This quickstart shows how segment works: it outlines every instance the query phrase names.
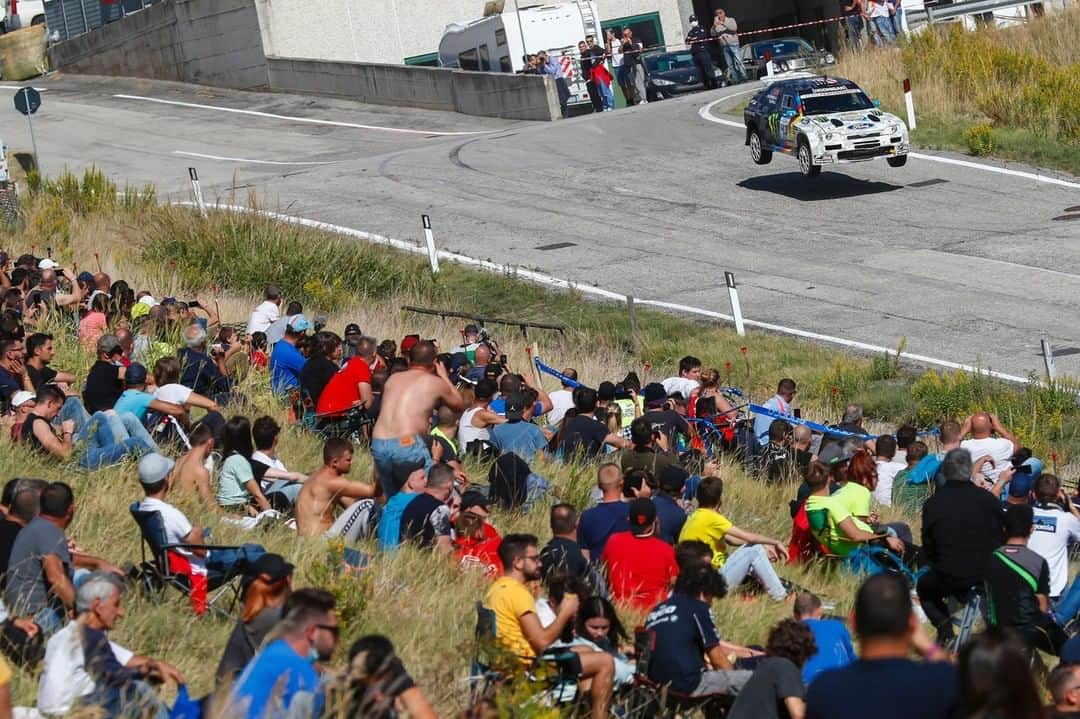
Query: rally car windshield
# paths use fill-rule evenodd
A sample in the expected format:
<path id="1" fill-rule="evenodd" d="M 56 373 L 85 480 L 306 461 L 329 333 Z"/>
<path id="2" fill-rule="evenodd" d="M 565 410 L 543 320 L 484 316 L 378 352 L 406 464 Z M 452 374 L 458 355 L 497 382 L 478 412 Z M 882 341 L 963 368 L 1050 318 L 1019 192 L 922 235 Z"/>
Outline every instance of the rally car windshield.
<path id="1" fill-rule="evenodd" d="M 806 95 L 802 95 L 803 113 L 807 115 L 812 115 L 865 110 L 872 108 L 873 103 L 861 90 L 853 89 L 843 92 Z"/>
<path id="2" fill-rule="evenodd" d="M 777 57 L 789 55 L 800 55 L 813 54 L 814 48 L 804 41 L 786 40 L 781 40 L 773 42 L 761 44 L 753 48 L 754 55 L 759 60 L 764 59 L 767 53 L 773 57 Z"/>

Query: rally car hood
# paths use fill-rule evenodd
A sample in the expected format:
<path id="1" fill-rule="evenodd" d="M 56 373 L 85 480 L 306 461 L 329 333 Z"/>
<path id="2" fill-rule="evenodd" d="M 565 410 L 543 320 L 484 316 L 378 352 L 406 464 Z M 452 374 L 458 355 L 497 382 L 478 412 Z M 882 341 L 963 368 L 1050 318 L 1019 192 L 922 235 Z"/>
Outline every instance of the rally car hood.
<path id="1" fill-rule="evenodd" d="M 829 113 L 807 116 L 807 119 L 829 132 L 849 131 L 853 132 L 862 131 L 879 131 L 888 125 L 901 122 L 896 116 L 875 108 L 868 110 L 863 110 L 839 113 Z"/>

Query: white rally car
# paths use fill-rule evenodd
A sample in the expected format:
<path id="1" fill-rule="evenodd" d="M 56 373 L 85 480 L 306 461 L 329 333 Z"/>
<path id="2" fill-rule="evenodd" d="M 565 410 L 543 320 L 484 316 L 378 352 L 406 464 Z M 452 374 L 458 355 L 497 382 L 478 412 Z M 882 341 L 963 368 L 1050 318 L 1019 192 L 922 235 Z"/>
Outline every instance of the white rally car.
<path id="1" fill-rule="evenodd" d="M 775 151 L 793 155 L 798 159 L 801 173 L 808 178 L 818 175 L 823 166 L 885 158 L 891 167 L 901 167 L 906 164 L 910 141 L 907 127 L 900 118 L 879 109 L 855 83 L 841 78 L 815 76 L 780 80 L 769 85 L 753 98 L 744 113 L 746 144 L 755 163 L 764 165 L 770 162 Z"/>

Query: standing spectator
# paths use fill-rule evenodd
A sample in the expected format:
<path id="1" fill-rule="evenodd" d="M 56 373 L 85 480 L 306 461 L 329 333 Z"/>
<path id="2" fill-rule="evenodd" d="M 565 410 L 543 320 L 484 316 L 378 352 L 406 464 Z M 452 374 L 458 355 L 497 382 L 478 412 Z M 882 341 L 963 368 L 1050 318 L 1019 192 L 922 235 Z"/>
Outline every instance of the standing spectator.
<path id="1" fill-rule="evenodd" d="M 575 385 L 569 384 L 564 380 L 559 390 L 555 391 L 550 394 L 550 399 L 552 403 L 552 408 L 548 415 L 548 421 L 550 425 L 556 426 L 561 423 L 567 411 L 574 407 L 573 390 Z M 572 368 L 566 368 L 561 372 L 566 378 L 576 381 L 578 377 L 577 371 Z"/>
<path id="2" fill-rule="evenodd" d="M 795 381 L 789 378 L 783 378 L 778 384 L 776 395 L 761 406 L 788 417 L 793 417 L 793 409 L 791 405 L 797 393 L 797 387 Z M 763 414 L 755 417 L 754 424 L 754 435 L 759 445 L 764 446 L 768 440 L 768 430 L 774 418 L 768 415 Z"/>
<path id="3" fill-rule="evenodd" d="M 869 5 L 868 16 L 873 25 L 878 44 L 882 46 L 887 45 L 891 45 L 895 43 L 895 37 L 890 10 L 885 0 L 869 0 Z"/>
<path id="4" fill-rule="evenodd" d="M 897 441 L 892 435 L 882 435 L 875 441 L 875 460 L 877 471 L 877 482 L 872 494 L 875 501 L 884 506 L 891 506 L 893 485 L 896 475 L 906 467 L 905 463 L 895 461 Z"/>
<path id="5" fill-rule="evenodd" d="M 803 667 L 802 676 L 807 686 L 820 674 L 826 670 L 844 667 L 855 661 L 857 657 L 853 648 L 851 636 L 844 621 L 836 619 L 825 619 L 821 599 L 814 594 L 807 592 L 801 592 L 796 596 L 793 609 L 795 619 L 804 622 L 810 629 L 814 637 L 816 650 Z"/>
<path id="6" fill-rule="evenodd" d="M 614 97 L 611 87 L 614 77 L 608 72 L 605 62 L 606 55 L 604 49 L 596 45 L 596 41 L 594 35 L 587 35 L 586 40 L 589 55 L 593 62 L 590 71 L 590 75 L 601 98 L 603 111 L 610 111 L 614 109 Z"/>
<path id="7" fill-rule="evenodd" d="M 726 595 L 726 586 L 723 578 L 708 565 L 698 564 L 682 568 L 671 596 L 650 611 L 645 623 L 652 650 L 648 666 L 640 667 L 652 681 L 683 694 L 702 696 L 717 694 L 737 694 L 750 679 L 751 671 L 735 670 L 715 625 L 710 607 L 713 601 Z M 708 669 L 705 662 L 706 656 L 712 668 Z"/>
<path id="8" fill-rule="evenodd" d="M 611 534 L 629 529 L 627 509 L 623 499 L 623 474 L 617 465 L 608 463 L 600 466 L 597 475 L 597 484 L 602 496 L 600 503 L 582 513 L 578 529 L 578 541 L 587 559 L 598 563 L 605 546 Z"/>
<path id="9" fill-rule="evenodd" d="M 983 473 L 991 483 L 996 482 L 999 472 L 1010 466 L 1011 457 L 1023 448 L 1013 435 L 1002 426 L 996 415 L 980 412 L 972 415 L 961 425 L 960 436 L 965 437 L 970 433 L 971 438 L 962 440 L 959 446 L 969 452 L 973 461 L 977 461 L 986 456 L 991 457 L 990 468 L 983 464 Z"/>
<path id="10" fill-rule="evenodd" d="M 258 652 L 237 679 L 230 697 L 228 716 L 263 719 L 268 715 L 275 717 L 294 716 L 320 716 L 323 701 L 319 676 L 313 662 L 325 662 L 331 658 L 338 642 L 340 629 L 335 612 L 335 600 L 332 594 L 321 589 L 304 588 L 293 593 L 288 603 L 288 608 L 276 633 L 279 637 Z"/>
<path id="11" fill-rule="evenodd" d="M 602 112 L 604 108 L 603 98 L 592 75 L 593 69 L 598 61 L 594 56 L 585 40 L 581 40 L 577 45 L 579 54 L 579 62 L 581 74 L 586 82 L 586 87 L 594 112 Z M 601 58 L 600 62 L 602 62 L 602 51 Z"/>
<path id="12" fill-rule="evenodd" d="M 284 332 L 280 341 L 274 343 L 269 362 L 271 374 L 271 387 L 276 394 L 284 395 L 300 387 L 300 374 L 307 360 L 297 348 L 297 344 L 311 326 L 308 320 L 302 315 L 294 315 L 282 319 L 284 320 Z"/>
<path id="13" fill-rule="evenodd" d="M 840 6 L 843 17 L 845 17 L 848 42 L 857 50 L 861 48 L 862 36 L 864 25 L 863 14 L 864 16 L 864 0 L 841 0 Z"/>
<path id="14" fill-rule="evenodd" d="M 996 499 L 988 492 L 971 483 L 972 467 L 970 454 L 964 449 L 954 449 L 946 455 L 941 468 L 946 483 L 924 504 L 922 512 L 922 546 L 929 568 L 917 582 L 917 592 L 922 607 L 931 623 L 937 628 L 939 641 L 947 641 L 954 635 L 946 600 L 950 597 L 962 597 L 983 581 L 991 555 L 1004 539 L 1001 509 Z"/>
<path id="15" fill-rule="evenodd" d="M 659 527 L 655 506 L 649 498 L 637 498 L 628 504 L 629 531 L 611 534 L 599 559 L 606 567 L 613 600 L 629 605 L 636 609 L 647 611 L 666 598 L 673 582 L 679 571 L 672 545 L 656 537 Z"/>
<path id="16" fill-rule="evenodd" d="M 903 26 L 903 17 L 904 13 L 902 0 L 886 0 L 891 17 L 893 31 L 896 38 L 899 38 L 904 31 Z"/>
<path id="17" fill-rule="evenodd" d="M 633 83 L 626 70 L 622 47 L 621 33 L 615 28 L 607 28 L 605 36 L 605 43 L 607 52 L 611 59 L 612 68 L 623 95 L 625 102 L 627 106 L 635 104 Z"/>
<path id="18" fill-rule="evenodd" d="M 25 344 L 25 371 L 35 392 L 41 384 L 55 383 L 65 388 L 76 381 L 75 375 L 69 372 L 58 371 L 49 366 L 55 356 L 55 352 L 52 335 L 43 333 L 34 333 L 27 338 Z"/>
<path id="19" fill-rule="evenodd" d="M 277 554 L 268 553 L 260 556 L 253 565 L 251 573 L 254 577 L 245 592 L 241 616 L 229 637 L 215 673 L 218 685 L 229 685 L 250 661 L 265 638 L 281 618 L 284 605 L 291 593 L 292 579 L 294 567 Z"/>
<path id="20" fill-rule="evenodd" d="M 123 381 L 126 369 L 120 360 L 123 350 L 116 335 L 107 334 L 99 337 L 96 342 L 97 359 L 90 369 L 84 384 L 83 399 L 86 410 L 91 414 L 113 408 L 124 389 Z"/>
<path id="21" fill-rule="evenodd" d="M 280 318 L 283 300 L 280 288 L 272 284 L 266 286 L 264 293 L 264 301 L 253 310 L 249 318 L 245 331 L 246 335 L 253 335 L 257 332 L 265 333 L 270 326 Z"/>
<path id="22" fill-rule="evenodd" d="M 1006 509 L 1004 522 L 1007 543 L 995 551 L 986 566 L 985 577 L 988 598 L 988 622 L 991 627 L 1005 627 L 1015 629 L 1023 638 L 1030 653 L 1036 649 L 1058 656 L 1067 638 L 1064 632 L 1049 614 L 1050 574 L 1049 566 L 1044 558 L 1026 546 L 1034 528 L 1032 507 L 1025 505 L 1011 505 Z"/>
<path id="23" fill-rule="evenodd" d="M 553 537 L 540 553 L 542 570 L 545 581 L 550 574 L 558 572 L 580 579 L 585 578 L 589 572 L 588 560 L 584 555 L 578 541 L 578 511 L 572 504 L 559 503 L 552 506 L 550 512 L 550 526 Z"/>
<path id="24" fill-rule="evenodd" d="M 714 67 L 710 51 L 709 31 L 702 27 L 695 16 L 689 16 L 690 29 L 685 40 L 686 44 L 690 47 L 694 62 L 702 79 L 706 89 L 715 89 L 717 85 Z"/>
<path id="25" fill-rule="evenodd" d="M 728 17 L 724 9 L 718 8 L 714 12 L 714 22 L 711 33 L 718 41 L 727 67 L 729 81 L 738 83 L 745 82 L 748 78 L 740 56 L 740 47 L 737 24 L 734 18 Z"/>
<path id="26" fill-rule="evenodd" d="M 910 592 L 904 577 L 890 573 L 882 573 L 867 578 L 857 592 L 853 611 L 855 632 L 860 641 L 860 659 L 845 667 L 824 672 L 809 686 L 806 719 L 865 719 L 869 711 L 875 719 L 948 719 L 958 715 L 957 676 L 945 653 L 928 638 L 913 610 Z M 908 658 L 912 650 L 929 661 L 916 663 Z"/>
<path id="27" fill-rule="evenodd" d="M 787 719 L 805 716 L 805 687 L 800 673 L 808 660 L 816 651 L 815 637 L 807 626 L 795 619 L 784 619 L 769 631 L 766 648 L 766 658 L 757 665 L 750 679 L 739 693 L 728 715 L 729 719 Z"/>
<path id="28" fill-rule="evenodd" d="M 548 55 L 547 51 L 542 51 L 537 54 L 537 74 L 552 76 L 555 82 L 562 117 L 568 117 L 568 101 L 571 94 L 559 63 Z M 480 365 L 478 352 L 476 365 Z"/>
<path id="29" fill-rule="evenodd" d="M 694 540 L 705 542 L 713 551 L 713 565 L 724 578 L 728 586 L 737 587 L 752 573 L 775 601 L 782 601 L 787 597 L 787 591 L 770 563 L 786 557 L 787 548 L 784 542 L 738 528 L 719 511 L 722 503 L 723 483 L 719 476 L 702 479 L 697 491 L 698 507 L 688 518 L 679 536 L 679 543 Z M 729 555 L 726 550 L 727 542 L 738 546 Z"/>
<path id="30" fill-rule="evenodd" d="M 643 44 L 634 39 L 632 29 L 624 26 L 622 34 L 622 42 L 623 66 L 627 73 L 628 81 L 633 83 L 636 104 L 647 104 L 645 66 L 641 56 L 643 49 Z"/>

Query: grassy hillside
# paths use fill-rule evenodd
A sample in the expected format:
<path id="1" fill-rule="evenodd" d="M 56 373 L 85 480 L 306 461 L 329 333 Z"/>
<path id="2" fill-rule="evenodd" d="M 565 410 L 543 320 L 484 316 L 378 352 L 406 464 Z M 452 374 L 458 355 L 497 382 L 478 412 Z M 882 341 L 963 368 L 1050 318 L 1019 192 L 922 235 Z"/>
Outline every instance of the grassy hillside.
<path id="1" fill-rule="evenodd" d="M 845 401 L 861 400 L 878 421 L 928 420 L 981 407 L 993 410 L 1043 452 L 1057 451 L 1063 465 L 1077 442 L 1078 415 L 1073 395 L 1059 389 L 1015 388 L 987 378 L 907 371 L 890 358 L 851 357 L 802 341 L 756 333 L 740 338 L 729 328 L 698 324 L 660 313 L 640 312 L 639 356 L 627 354 L 628 325 L 624 308 L 585 301 L 572 293 L 551 293 L 512 279 L 448 266 L 436 281 L 416 257 L 254 217 L 213 213 L 205 220 L 186 210 L 157 206 L 148 190 L 143 201 L 116 201 L 115 189 L 97 172 L 48 184 L 25 205 L 22 225 L 0 234 L 0 247 L 13 254 L 49 246 L 65 265 L 108 272 L 158 296 L 196 297 L 219 308 L 226 322 L 244 322 L 264 283 L 272 280 L 303 301 L 309 317 L 325 313 L 331 329 L 356 321 L 369 335 L 398 338 L 411 331 L 451 344 L 461 323 L 403 313 L 397 308 L 407 303 L 567 324 L 567 335 L 539 334 L 543 355 L 551 364 L 576 366 L 587 383 L 622 376 L 631 368 L 654 379 L 670 375 L 679 356 L 692 352 L 760 399 L 769 396 L 779 376 L 794 376 L 800 383 L 800 402 L 810 417 L 835 420 Z M 405 550 L 391 558 L 377 557 L 365 578 L 338 580 L 333 586 L 345 608 L 343 646 L 367 631 L 389 634 L 412 672 L 445 716 L 460 708 L 467 695 L 466 677 L 471 656 L 474 601 L 483 594 L 484 581 L 430 555 Z M 78 507 L 70 533 L 81 546 L 118 564 L 139 561 L 138 533 L 126 507 L 142 496 L 131 465 L 83 474 L 30 455 L 0 436 L 0 480 L 26 475 L 73 483 Z M 115 640 L 135 650 L 173 662 L 187 675 L 194 693 L 208 692 L 230 625 L 210 617 L 196 618 L 178 596 L 159 607 L 133 594 Z M 273 527 L 251 536 L 221 523 L 217 515 L 190 497 L 173 498 L 195 523 L 211 525 L 219 543 L 258 541 L 297 564 L 296 587 L 330 581 L 324 541 L 301 541 L 284 528 Z M 724 466 L 726 508 L 736 523 L 784 539 L 791 529 L 787 506 L 793 487 L 764 487 L 733 466 Z M 714 608 L 721 631 L 735 642 L 762 642 L 768 626 L 786 615 L 791 607 L 735 597 L 718 602 Z M 595 478 L 595 468 L 541 462 L 533 468 L 554 483 L 553 495 L 582 505 Z M 818 592 L 845 612 L 855 583 L 817 567 L 781 568 L 781 575 Z M 312 471 L 320 464 L 321 444 L 312 436 L 289 429 L 283 436 L 279 453 L 290 469 Z M 268 412 L 285 425 L 286 409 L 271 396 L 265 376 L 251 375 L 242 384 L 252 404 L 241 410 L 251 418 Z M 70 328 L 56 327 L 58 354 L 53 366 L 82 373 L 93 360 L 79 349 Z M 495 512 L 494 522 L 501 531 L 531 531 L 547 539 L 547 505 L 527 516 Z M 499 333 L 514 368 L 527 367 L 523 341 L 509 329 Z M 36 679 L 20 672 L 13 683 L 17 702 L 32 703 Z M 352 469 L 356 481 L 371 481 L 371 459 L 361 451 Z M 917 530 L 917 518 L 883 511 L 884 519 L 910 521 Z M 470 465 L 470 475 L 486 482 L 486 468 Z M 629 627 L 641 618 L 626 616 Z"/>

